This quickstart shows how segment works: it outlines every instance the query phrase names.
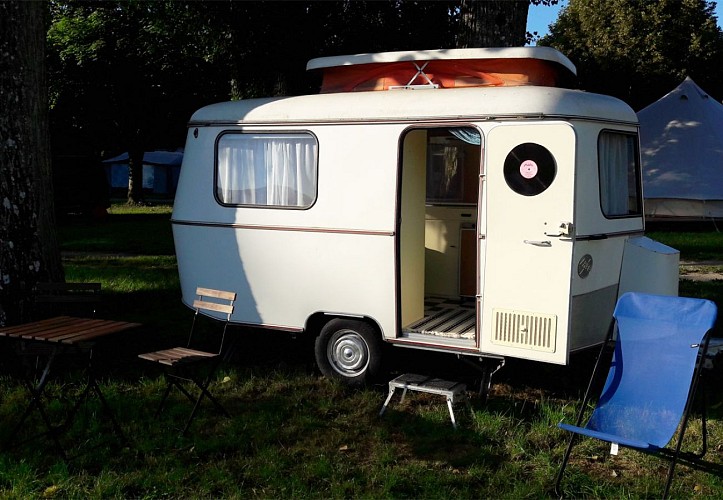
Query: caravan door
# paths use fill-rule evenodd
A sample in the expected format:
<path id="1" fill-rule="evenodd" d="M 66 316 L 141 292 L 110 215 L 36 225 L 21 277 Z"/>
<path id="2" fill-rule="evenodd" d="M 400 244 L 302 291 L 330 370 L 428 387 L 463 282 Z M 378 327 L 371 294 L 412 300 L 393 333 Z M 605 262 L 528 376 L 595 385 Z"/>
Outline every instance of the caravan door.
<path id="1" fill-rule="evenodd" d="M 483 352 L 513 357 L 565 364 L 567 359 L 574 224 L 575 133 L 571 125 L 561 122 L 547 123 L 498 125 L 489 132 L 486 153 L 485 204 L 486 226 L 484 260 L 479 266 L 484 269 L 479 306 L 482 313 L 481 347 Z"/>

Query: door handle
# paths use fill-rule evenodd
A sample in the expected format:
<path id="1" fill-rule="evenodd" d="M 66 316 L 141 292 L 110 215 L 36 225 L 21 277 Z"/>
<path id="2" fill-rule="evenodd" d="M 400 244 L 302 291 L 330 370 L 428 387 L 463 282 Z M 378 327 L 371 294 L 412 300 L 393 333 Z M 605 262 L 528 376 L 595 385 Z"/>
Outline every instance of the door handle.
<path id="1" fill-rule="evenodd" d="M 563 222 L 559 225 L 557 234 L 553 234 L 545 232 L 544 235 L 551 237 L 571 237 L 574 232 L 574 225 L 569 222 Z"/>
<path id="2" fill-rule="evenodd" d="M 527 240 L 523 240 L 524 243 L 527 244 L 540 247 L 551 247 L 551 241 L 545 240 L 546 241 Z"/>

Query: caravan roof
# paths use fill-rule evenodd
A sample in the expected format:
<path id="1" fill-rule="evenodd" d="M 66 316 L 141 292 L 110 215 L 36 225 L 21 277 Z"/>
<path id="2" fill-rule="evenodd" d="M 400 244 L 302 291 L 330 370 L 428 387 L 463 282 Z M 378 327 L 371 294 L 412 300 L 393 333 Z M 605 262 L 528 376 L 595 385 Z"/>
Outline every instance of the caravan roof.
<path id="1" fill-rule="evenodd" d="M 527 58 L 545 60 L 562 65 L 576 75 L 576 69 L 573 63 L 560 52 L 549 47 L 539 47 L 475 48 L 430 50 L 416 51 L 403 51 L 334 56 L 311 59 L 307 64 L 307 70 L 312 70 L 330 67 L 378 63 L 383 63 L 407 61 L 494 59 L 520 59 Z"/>
<path id="2" fill-rule="evenodd" d="M 533 85 L 570 87 L 576 75 L 576 69 L 570 60 L 558 51 L 549 47 L 511 47 L 507 48 L 477 48 L 389 52 L 316 58 L 308 61 L 307 70 L 323 70 L 321 93 L 369 91 L 397 88 L 423 87 L 450 88 L 476 86 L 504 86 Z"/>
<path id="3" fill-rule="evenodd" d="M 563 54 L 549 47 L 511 47 L 388 52 L 316 58 L 308 62 L 307 69 L 324 71 L 321 94 L 292 97 L 253 99 L 215 104 L 200 109 L 192 116 L 190 125 L 227 124 L 251 125 L 367 122 L 472 121 L 478 119 L 563 118 L 587 118 L 636 125 L 637 117 L 628 105 L 615 98 L 563 88 L 576 74 L 575 66 Z"/>
<path id="4" fill-rule="evenodd" d="M 302 96 L 243 100 L 214 104 L 202 108 L 193 114 L 190 125 L 229 124 L 247 125 L 333 123 L 358 121 L 367 122 L 472 121 L 477 119 L 534 118 L 594 118 L 620 123 L 637 124 L 637 118 L 633 110 L 625 103 L 612 97 L 561 88 L 526 86 L 509 87 L 484 87 L 435 90 L 394 90 L 383 92 L 364 92 L 308 95 Z"/>

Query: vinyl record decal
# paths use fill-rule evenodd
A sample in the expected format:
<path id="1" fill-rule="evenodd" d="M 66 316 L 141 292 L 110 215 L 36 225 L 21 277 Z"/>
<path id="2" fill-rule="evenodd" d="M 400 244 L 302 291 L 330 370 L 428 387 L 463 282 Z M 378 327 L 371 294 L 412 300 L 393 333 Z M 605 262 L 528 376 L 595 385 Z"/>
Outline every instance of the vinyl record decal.
<path id="1" fill-rule="evenodd" d="M 556 175 L 556 166 L 554 158 L 548 149 L 538 144 L 532 143 L 525 143 L 517 146 L 507 155 L 504 165 L 504 177 L 509 187 L 517 193 L 526 196 L 532 196 L 542 193 L 551 185 Z"/>

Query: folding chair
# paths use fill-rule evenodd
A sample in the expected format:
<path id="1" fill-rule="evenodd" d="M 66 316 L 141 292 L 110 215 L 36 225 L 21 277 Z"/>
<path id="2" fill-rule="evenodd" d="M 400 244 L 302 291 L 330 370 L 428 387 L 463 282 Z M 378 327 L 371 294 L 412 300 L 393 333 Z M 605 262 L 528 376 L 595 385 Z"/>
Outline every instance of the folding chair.
<path id="1" fill-rule="evenodd" d="M 60 315 L 66 315 L 86 317 L 95 317 L 98 308 L 102 301 L 101 288 L 101 283 L 88 283 L 64 282 L 60 283 L 40 282 L 35 285 L 32 295 L 33 307 L 31 318 L 33 320 Z"/>
<path id="2" fill-rule="evenodd" d="M 209 392 L 208 388 L 216 370 L 222 361 L 227 330 L 233 310 L 236 297 L 234 292 L 224 291 L 199 287 L 196 291 L 197 297 L 193 304 L 195 310 L 188 342 L 186 347 L 178 347 L 138 355 L 142 359 L 163 365 L 165 378 L 167 383 L 166 389 L 156 412 L 156 417 L 161 412 L 172 388 L 176 387 L 195 405 L 181 434 L 186 433 L 204 397 L 208 398 L 220 412 L 229 417 L 228 413 L 213 395 Z M 223 315 L 223 326 L 220 346 L 217 352 L 211 352 L 193 349 L 191 345 L 199 313 L 209 314 L 209 312 Z M 183 385 L 184 381 L 193 383 L 200 392 L 196 398 Z"/>
<path id="3" fill-rule="evenodd" d="M 555 491 L 559 496 L 562 479 L 576 437 L 580 435 L 611 443 L 611 453 L 618 445 L 646 453 L 659 455 L 669 459 L 670 463 L 663 497 L 667 497 L 672 482 L 675 465 L 681 457 L 693 464 L 705 454 L 707 447 L 706 435 L 705 404 L 702 415 L 702 447 L 700 453 L 688 453 L 680 451 L 709 341 L 709 333 L 716 321 L 717 309 L 714 303 L 707 300 L 636 293 L 626 293 L 618 300 L 609 334 L 594 370 L 575 425 L 560 423 L 559 427 L 572 433 L 555 485 Z M 587 424 L 581 427 L 591 388 L 594 382 L 605 347 L 614 341 L 614 349 L 608 375 L 597 404 Z M 678 438 L 673 448 L 667 448 L 678 428 Z"/>

